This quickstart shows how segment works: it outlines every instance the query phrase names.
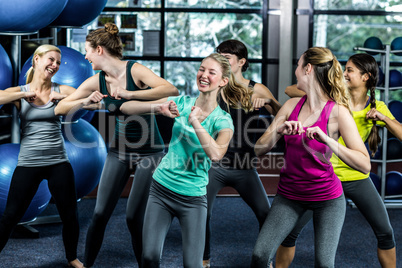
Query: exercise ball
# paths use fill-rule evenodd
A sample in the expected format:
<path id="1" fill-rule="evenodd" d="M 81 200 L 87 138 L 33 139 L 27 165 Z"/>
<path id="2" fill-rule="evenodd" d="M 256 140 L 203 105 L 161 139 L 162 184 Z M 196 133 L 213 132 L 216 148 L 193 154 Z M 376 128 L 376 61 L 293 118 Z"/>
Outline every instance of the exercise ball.
<path id="1" fill-rule="evenodd" d="M 89 23 L 95 19 L 101 13 L 104 8 L 106 4 L 107 0 L 68 0 L 67 4 L 61 13 L 51 24 L 51 26 L 64 27 L 81 27 Z"/>
<path id="2" fill-rule="evenodd" d="M 9 143 L 0 145 L 0 210 L 0 215 L 2 215 L 5 209 L 10 185 L 13 173 L 17 165 L 20 146 L 19 144 L 11 144 Z M 26 211 L 20 222 L 26 222 L 34 220 L 47 206 L 51 198 L 51 195 L 48 189 L 47 180 L 43 180 L 40 184 L 38 189 L 30 205 Z"/>
<path id="3" fill-rule="evenodd" d="M 383 49 L 383 44 L 381 40 L 377 37 L 375 37 L 374 36 L 366 39 L 364 43 L 364 48 L 367 48 L 381 50 Z M 370 52 L 372 51 L 366 53 L 373 55 L 376 55 L 380 52 Z"/>
<path id="4" fill-rule="evenodd" d="M 372 181 L 378 192 L 380 193 L 381 189 L 381 182 L 380 177 L 376 174 L 372 172 L 370 172 L 370 178 Z"/>
<path id="5" fill-rule="evenodd" d="M 397 100 L 393 100 L 389 102 L 388 107 L 390 111 L 395 118 L 398 122 L 402 123 L 402 102 Z"/>
<path id="6" fill-rule="evenodd" d="M 389 87 L 398 87 L 402 86 L 402 73 L 395 69 L 389 71 Z"/>
<path id="7" fill-rule="evenodd" d="M 7 53 L 0 43 L 0 90 L 3 90 L 12 86 L 13 75 L 13 71 L 11 61 Z M 0 105 L 1 109 L 2 105 Z"/>
<path id="8" fill-rule="evenodd" d="M 52 77 L 52 81 L 59 84 L 63 85 L 67 85 L 72 87 L 77 88 L 88 78 L 94 75 L 95 73 L 90 63 L 86 60 L 84 55 L 80 52 L 74 49 L 64 46 L 58 46 L 61 51 L 61 64 L 58 72 Z M 28 70 L 32 65 L 32 55 L 25 63 L 22 68 L 19 78 L 19 85 L 26 84 L 26 79 L 25 75 Z M 75 121 L 85 115 L 89 111 L 84 109 L 80 109 L 72 112 L 71 114 L 65 116 L 64 121 Z"/>
<path id="9" fill-rule="evenodd" d="M 402 37 L 398 37 L 394 39 L 391 43 L 391 50 L 402 50 Z M 402 56 L 402 52 L 398 52 L 400 53 L 393 53 L 398 56 Z"/>
<path id="10" fill-rule="evenodd" d="M 398 138 L 392 137 L 387 140 L 387 159 L 402 159 L 402 142 L 397 139 Z"/>
<path id="11" fill-rule="evenodd" d="M 85 120 L 80 119 L 75 123 L 63 124 L 63 137 L 64 137 L 67 154 L 74 171 L 77 194 L 77 198 L 82 198 L 91 192 L 96 187 L 99 182 L 100 177 L 107 154 L 106 146 L 104 141 L 98 130 Z"/>
<path id="12" fill-rule="evenodd" d="M 59 16 L 67 4 L 68 0 L 17 0 L 2 0 L 0 3 L 0 32 L 19 33 L 28 33 L 35 32 L 47 26 Z"/>
<path id="13" fill-rule="evenodd" d="M 379 86 L 383 85 L 385 79 L 385 75 L 381 67 L 379 67 L 378 77 L 378 81 L 377 86 Z"/>
<path id="14" fill-rule="evenodd" d="M 401 195 L 402 193 L 402 175 L 400 172 L 396 171 L 391 171 L 386 174 L 386 195 Z"/>

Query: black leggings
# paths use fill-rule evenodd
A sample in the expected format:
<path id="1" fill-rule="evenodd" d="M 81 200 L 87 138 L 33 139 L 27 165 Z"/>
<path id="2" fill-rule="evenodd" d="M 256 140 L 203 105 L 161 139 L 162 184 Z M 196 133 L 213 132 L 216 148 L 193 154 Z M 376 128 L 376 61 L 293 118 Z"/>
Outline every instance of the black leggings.
<path id="1" fill-rule="evenodd" d="M 395 247 L 395 240 L 393 231 L 386 208 L 383 202 L 370 178 L 353 181 L 343 181 L 342 184 L 345 195 L 345 197 L 351 199 L 370 225 L 376 236 L 378 242 L 377 246 L 379 249 L 386 250 L 391 249 Z M 297 225 L 283 242 L 282 246 L 287 247 L 291 247 L 295 246 L 297 238 L 305 225 L 309 222 L 312 217 L 312 211 L 307 211 L 300 219 Z"/>
<path id="2" fill-rule="evenodd" d="M 74 175 L 72 167 L 67 161 L 59 164 L 41 167 L 25 167 L 17 166 L 14 172 L 10 186 L 6 207 L 3 216 L 0 221 L 0 251 L 4 248 L 10 236 L 12 231 L 24 215 L 37 191 L 39 185 L 43 179 L 48 180 L 48 186 L 54 200 L 63 224 L 62 235 L 67 259 L 69 262 L 77 258 L 77 247 L 79 235 L 79 227 L 77 211 L 77 202 Z"/>
<path id="3" fill-rule="evenodd" d="M 210 253 L 211 229 L 210 222 L 212 215 L 213 206 L 219 191 L 224 187 L 229 186 L 235 189 L 239 193 L 241 197 L 253 211 L 255 214 L 259 223 L 260 229 L 264 223 L 270 208 L 269 200 L 258 174 L 256 169 L 248 169 L 244 170 L 229 168 L 223 168 L 214 163 L 209 171 L 209 183 L 207 187 L 207 195 L 208 207 L 206 231 L 206 239 L 203 260 L 210 260 Z"/>
<path id="4" fill-rule="evenodd" d="M 138 263 L 140 263 L 142 252 L 142 234 L 143 220 L 148 199 L 149 191 L 152 179 L 152 174 L 163 156 L 163 153 L 157 153 L 149 156 L 129 155 L 121 157 L 115 151 L 109 151 L 102 173 L 98 189 L 96 203 L 92 220 L 87 233 L 85 250 L 84 267 L 92 267 L 102 245 L 106 226 L 132 172 L 135 172 L 133 182 L 127 202 L 126 215 L 126 219 L 129 230 L 131 234 L 133 248 Z"/>
<path id="5" fill-rule="evenodd" d="M 182 232 L 183 267 L 188 268 L 202 268 L 202 255 L 204 246 L 205 230 L 205 226 L 207 207 L 206 196 L 185 196 L 172 191 L 158 183 L 154 180 L 152 184 L 144 220 L 143 241 L 143 268 L 158 268 L 160 265 L 164 242 L 174 217 L 178 217 Z"/>

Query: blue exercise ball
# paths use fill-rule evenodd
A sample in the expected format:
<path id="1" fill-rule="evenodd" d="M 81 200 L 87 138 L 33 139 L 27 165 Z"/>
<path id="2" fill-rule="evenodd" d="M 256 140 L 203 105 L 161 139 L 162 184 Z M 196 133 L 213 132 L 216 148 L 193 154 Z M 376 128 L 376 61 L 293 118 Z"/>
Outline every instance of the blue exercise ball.
<path id="1" fill-rule="evenodd" d="M 389 87 L 398 87 L 402 86 L 402 73 L 395 69 L 389 71 Z"/>
<path id="2" fill-rule="evenodd" d="M 401 195 L 402 193 L 402 175 L 400 172 L 396 171 L 391 171 L 386 174 L 386 195 Z"/>
<path id="3" fill-rule="evenodd" d="M 383 49 L 383 44 L 381 40 L 377 37 L 375 37 L 374 36 L 366 39 L 364 43 L 364 48 L 367 48 L 381 50 Z M 370 52 L 372 51 L 366 53 L 373 55 L 376 55 L 380 52 Z"/>
<path id="4" fill-rule="evenodd" d="M 95 19 L 101 13 L 105 6 L 108 0 L 69 0 L 63 11 L 61 13 L 52 23 L 51 26 L 66 27 L 80 27 L 85 25 L 89 23 Z"/>
<path id="5" fill-rule="evenodd" d="M 390 111 L 395 118 L 398 122 L 402 123 L 402 102 L 397 100 L 393 100 L 389 102 L 388 107 Z"/>
<path id="6" fill-rule="evenodd" d="M 385 75 L 381 67 L 379 67 L 378 77 L 378 81 L 377 86 L 379 86 L 383 85 L 385 79 Z"/>
<path id="7" fill-rule="evenodd" d="M 66 85 L 77 88 L 88 78 L 95 74 L 91 64 L 86 60 L 84 55 L 80 52 L 74 49 L 64 46 L 57 46 L 60 48 L 62 57 L 61 58 L 61 64 L 58 72 L 52 77 L 52 81 L 59 84 Z M 19 78 L 19 85 L 26 84 L 26 74 L 28 70 L 32 65 L 32 60 L 33 56 L 31 56 L 25 63 L 22 68 Z M 67 121 L 76 121 L 87 113 L 88 113 L 88 110 L 81 109 L 73 112 L 69 115 L 67 115 L 63 118 Z"/>
<path id="8" fill-rule="evenodd" d="M 47 26 L 59 16 L 67 4 L 68 0 L 2 0 L 0 3 L 0 32 L 17 33 L 28 33 L 35 32 Z"/>
<path id="9" fill-rule="evenodd" d="M 402 142 L 397 139 L 398 138 L 392 137 L 387 140 L 387 159 L 402 159 Z"/>
<path id="10" fill-rule="evenodd" d="M 0 90 L 3 90 L 12 86 L 13 75 L 13 71 L 11 61 L 7 53 L 0 43 Z M 1 109 L 2 105 L 0 105 Z"/>
<path id="11" fill-rule="evenodd" d="M 376 174 L 372 172 L 370 172 L 370 178 L 372 181 L 378 192 L 380 193 L 381 189 L 381 182 L 380 177 Z"/>
<path id="12" fill-rule="evenodd" d="M 13 173 L 17 165 L 20 146 L 19 144 L 2 144 L 0 147 L 0 209 L 0 215 L 2 215 L 5 209 L 10 185 Z M 48 204 L 51 198 L 51 195 L 48 189 L 47 180 L 43 180 L 40 184 L 38 189 L 30 205 L 22 218 L 20 222 L 26 222 L 34 220 L 40 213 L 44 211 Z"/>
<path id="13" fill-rule="evenodd" d="M 402 50 L 402 37 L 398 37 L 394 39 L 391 43 L 391 50 Z M 402 52 L 398 52 L 400 53 L 393 53 L 398 56 L 402 56 Z"/>
<path id="14" fill-rule="evenodd" d="M 98 185 L 100 177 L 107 154 L 106 146 L 104 141 L 98 130 L 85 120 L 80 119 L 75 123 L 63 124 L 63 137 L 64 137 L 67 154 L 74 171 L 77 194 L 77 198 L 82 198 L 88 194 Z"/>

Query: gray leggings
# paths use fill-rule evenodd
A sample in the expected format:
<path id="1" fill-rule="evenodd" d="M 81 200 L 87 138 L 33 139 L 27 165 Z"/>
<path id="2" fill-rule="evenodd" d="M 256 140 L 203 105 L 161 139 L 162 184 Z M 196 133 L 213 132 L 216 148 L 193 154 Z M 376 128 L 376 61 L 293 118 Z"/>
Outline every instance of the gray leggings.
<path id="1" fill-rule="evenodd" d="M 259 267 L 268 268 L 275 254 L 278 247 L 284 239 L 293 229 L 304 212 L 308 210 L 313 210 L 313 217 L 315 244 L 315 267 L 334 267 L 335 261 L 335 257 L 340 235 L 344 220 L 346 208 L 345 207 L 345 197 L 342 195 L 335 199 L 324 201 L 302 201 L 290 200 L 278 194 L 274 199 L 269 213 L 257 239 L 253 253 L 251 267 Z"/>
<path id="2" fill-rule="evenodd" d="M 126 215 L 126 219 L 129 230 L 131 234 L 133 248 L 138 263 L 140 263 L 142 252 L 142 232 L 143 220 L 148 197 L 149 189 L 151 184 L 153 172 L 163 156 L 163 152 L 147 156 L 142 156 L 135 154 L 123 157 L 119 156 L 115 151 L 110 151 L 107 157 L 102 173 L 98 189 L 97 198 L 92 221 L 89 227 L 86 240 L 84 266 L 89 267 L 93 266 L 95 260 L 100 250 L 103 240 L 106 226 L 129 178 L 131 173 L 134 172 L 134 179 L 127 202 Z"/>
<path id="3" fill-rule="evenodd" d="M 207 187 L 207 194 L 208 208 L 206 232 L 206 239 L 203 260 L 210 260 L 210 243 L 211 231 L 210 220 L 212 216 L 213 205 L 216 199 L 216 196 L 221 189 L 226 186 L 233 187 L 252 210 L 255 214 L 259 223 L 259 228 L 261 228 L 269 211 L 270 205 L 267 195 L 256 170 L 257 169 L 249 169 L 241 170 L 237 169 L 220 167 L 219 164 L 213 163 L 209 171 L 209 183 Z"/>
<path id="4" fill-rule="evenodd" d="M 178 194 L 161 185 L 153 180 L 151 187 L 144 220 L 143 237 L 143 258 L 142 263 L 144 268 L 149 267 L 159 267 L 161 259 L 164 242 L 168 231 L 174 217 L 178 218 L 182 231 L 183 266 L 191 268 L 202 268 L 202 257 L 205 239 L 205 226 L 207 210 L 207 205 L 206 196 L 186 196 Z"/>
<path id="5" fill-rule="evenodd" d="M 342 182 L 345 196 L 353 201 L 356 206 L 366 219 L 375 233 L 378 243 L 378 248 L 385 250 L 391 249 L 395 247 L 395 240 L 393 231 L 386 208 L 374 185 L 369 177 L 368 179 L 358 180 L 354 181 Z M 291 247 L 295 246 L 297 238 L 304 227 L 308 223 L 312 217 L 312 212 L 306 212 L 292 231 L 287 238 L 283 241 L 282 246 L 287 247 Z"/>

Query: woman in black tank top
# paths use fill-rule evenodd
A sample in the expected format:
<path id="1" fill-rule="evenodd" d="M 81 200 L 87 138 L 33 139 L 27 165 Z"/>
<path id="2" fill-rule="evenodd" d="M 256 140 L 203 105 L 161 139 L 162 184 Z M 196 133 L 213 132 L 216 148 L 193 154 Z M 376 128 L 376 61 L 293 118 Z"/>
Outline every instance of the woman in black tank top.
<path id="1" fill-rule="evenodd" d="M 133 184 L 127 201 L 126 220 L 131 235 L 133 248 L 137 261 L 141 267 L 142 243 L 142 231 L 144 214 L 149 192 L 153 172 L 163 155 L 164 146 L 154 117 L 149 115 L 142 116 L 126 116 L 121 113 L 119 108 L 125 102 L 131 100 L 153 100 L 178 95 L 178 90 L 168 82 L 155 74 L 148 68 L 136 62 L 122 61 L 122 45 L 118 34 L 119 30 L 115 24 L 107 23 L 104 28 L 98 29 L 88 34 L 85 45 L 86 53 L 86 58 L 92 65 L 93 69 L 101 71 L 81 84 L 76 92 L 61 102 L 55 110 L 56 114 L 65 114 L 78 108 L 98 109 L 103 103 L 113 117 L 115 127 L 114 138 L 111 142 L 107 158 L 104 165 L 98 188 L 96 204 L 91 224 L 87 234 L 84 262 L 85 267 L 93 266 L 102 244 L 106 226 L 116 205 L 131 174 L 134 174 Z"/>

